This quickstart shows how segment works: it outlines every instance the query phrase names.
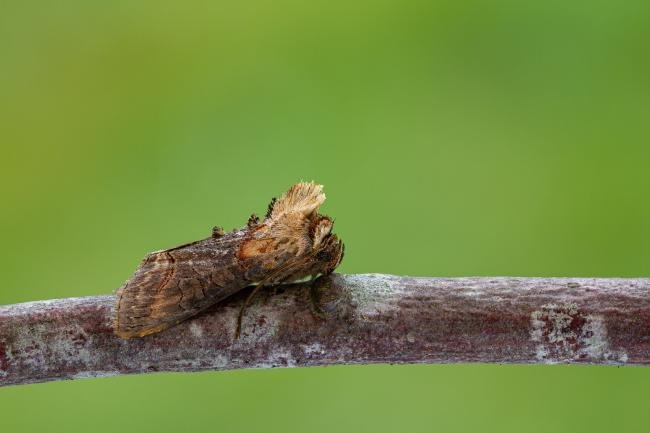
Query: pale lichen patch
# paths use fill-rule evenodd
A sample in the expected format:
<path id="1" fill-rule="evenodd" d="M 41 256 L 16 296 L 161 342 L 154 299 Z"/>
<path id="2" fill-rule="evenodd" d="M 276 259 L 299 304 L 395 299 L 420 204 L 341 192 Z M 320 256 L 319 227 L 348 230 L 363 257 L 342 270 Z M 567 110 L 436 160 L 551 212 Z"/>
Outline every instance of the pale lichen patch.
<path id="1" fill-rule="evenodd" d="M 397 303 L 387 302 L 386 299 L 393 297 L 403 291 L 396 282 L 395 278 L 389 275 L 377 274 L 360 274 L 356 275 L 346 275 L 346 285 L 352 297 L 352 301 L 355 306 L 357 311 L 362 314 L 370 314 L 395 311 L 399 308 Z"/>
<path id="2" fill-rule="evenodd" d="M 627 354 L 623 351 L 611 350 L 608 339 L 606 325 L 602 316 L 582 313 L 575 303 L 567 303 L 565 304 L 547 304 L 540 309 L 531 313 L 531 326 L 530 335 L 531 341 L 536 342 L 536 358 L 540 361 L 550 363 L 580 361 L 595 361 L 617 363 L 623 363 L 627 361 Z"/>
<path id="3" fill-rule="evenodd" d="M 323 347 L 320 343 L 317 342 L 312 344 L 306 345 L 302 345 L 304 352 L 309 355 L 312 354 L 323 354 L 325 353 L 325 349 Z"/>
<path id="4" fill-rule="evenodd" d="M 534 311 L 532 314 L 532 325 L 531 338 L 535 341 L 540 341 L 545 337 L 552 343 L 562 343 L 576 338 L 576 335 L 571 325 L 577 312 L 577 306 L 572 302 L 561 307 L 555 304 L 547 304 L 542 311 Z"/>
<path id="5" fill-rule="evenodd" d="M 88 336 L 81 326 L 75 325 L 67 327 L 54 333 L 48 324 L 35 324 L 16 333 L 16 338 L 12 345 L 7 347 L 7 353 L 12 355 L 16 361 L 37 369 L 48 370 L 54 361 L 69 365 L 74 364 L 89 365 L 92 361 L 92 355 L 88 348 L 88 340 L 93 337 Z"/>
<path id="6" fill-rule="evenodd" d="M 271 340 L 275 337 L 282 322 L 282 318 L 270 310 L 266 308 L 261 304 L 255 303 L 247 308 L 242 320 L 242 331 L 240 336 L 234 343 L 236 346 L 254 343 L 260 344 Z"/>
<path id="7" fill-rule="evenodd" d="M 545 345 L 537 345 L 536 350 L 536 356 L 538 360 L 542 361 L 546 360 L 549 354 L 548 350 L 543 346 Z"/>
<path id="8" fill-rule="evenodd" d="M 195 338 L 199 339 L 203 337 L 203 329 L 201 325 L 196 322 L 192 322 L 189 327 L 190 332 Z"/>
<path id="9" fill-rule="evenodd" d="M 598 359 L 607 359 L 610 354 L 609 345 L 607 339 L 607 334 L 602 317 L 598 316 L 589 315 L 583 328 L 583 336 L 585 346 L 582 350 L 591 358 Z"/>
<path id="10" fill-rule="evenodd" d="M 93 378 L 110 377 L 120 375 L 120 371 L 100 371 L 94 372 L 82 372 L 76 373 L 70 377 L 74 379 Z"/>
<path id="11" fill-rule="evenodd" d="M 292 354 L 290 350 L 282 348 L 278 348 L 272 350 L 268 355 L 266 362 L 259 363 L 254 367 L 261 368 L 288 367 L 292 367 L 296 366 L 296 360 Z"/>

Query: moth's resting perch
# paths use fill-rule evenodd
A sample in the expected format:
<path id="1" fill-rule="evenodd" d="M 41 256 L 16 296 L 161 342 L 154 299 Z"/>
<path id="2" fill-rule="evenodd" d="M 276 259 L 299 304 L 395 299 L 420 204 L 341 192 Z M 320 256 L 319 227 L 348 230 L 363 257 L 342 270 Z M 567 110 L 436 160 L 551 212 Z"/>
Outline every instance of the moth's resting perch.
<path id="1" fill-rule="evenodd" d="M 114 334 L 111 322 L 114 295 L 35 302 L 0 307 L 0 385 L 40 382 L 51 380 L 163 371 L 186 371 L 373 363 L 446 363 L 469 362 L 511 363 L 581 363 L 650 365 L 650 279 L 514 278 L 419 278 L 372 274 L 358 275 L 334 275 L 319 284 L 319 304 L 326 316 L 315 315 L 308 285 L 283 286 L 273 296 L 271 288 L 246 310 L 241 339 L 233 340 L 237 314 L 246 291 L 203 314 L 166 331 L 139 339 L 124 340 Z"/>

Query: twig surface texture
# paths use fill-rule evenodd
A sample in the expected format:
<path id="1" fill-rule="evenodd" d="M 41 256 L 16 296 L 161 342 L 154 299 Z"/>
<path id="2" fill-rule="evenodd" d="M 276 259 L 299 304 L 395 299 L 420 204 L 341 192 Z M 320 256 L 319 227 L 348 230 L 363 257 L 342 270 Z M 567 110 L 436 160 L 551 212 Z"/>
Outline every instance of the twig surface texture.
<path id="1" fill-rule="evenodd" d="M 259 295 L 246 311 L 240 339 L 234 339 L 237 313 L 247 293 L 243 292 L 197 317 L 163 332 L 145 337 L 126 340 L 115 336 L 111 321 L 115 302 L 114 295 L 32 302 L 0 307 L 0 385 L 20 384 L 62 379 L 164 371 L 186 371 L 376 363 L 577 363 L 650 365 L 650 279 L 542 278 L 479 277 L 475 278 L 427 278 L 369 274 L 349 275 L 333 274 L 313 292 L 306 283 L 279 287 L 274 295 L 272 288 Z M 324 314 L 315 314 L 314 297 Z"/>

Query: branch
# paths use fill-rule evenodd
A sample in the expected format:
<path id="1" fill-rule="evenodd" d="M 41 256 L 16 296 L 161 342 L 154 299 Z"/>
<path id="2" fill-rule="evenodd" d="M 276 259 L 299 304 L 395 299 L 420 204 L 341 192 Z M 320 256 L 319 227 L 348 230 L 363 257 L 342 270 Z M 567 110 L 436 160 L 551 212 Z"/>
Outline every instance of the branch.
<path id="1" fill-rule="evenodd" d="M 304 284 L 281 286 L 275 296 L 271 290 L 259 296 L 245 312 L 241 339 L 234 340 L 237 312 L 247 293 L 241 293 L 200 316 L 161 333 L 138 339 L 124 340 L 114 335 L 111 323 L 115 296 L 102 296 L 33 302 L 0 307 L 0 385 L 21 384 L 53 380 L 162 371 L 189 371 L 343 364 L 390 363 L 446 363 L 469 362 L 507 363 L 578 363 L 650 365 L 650 279 L 510 278 L 417 278 L 374 274 L 352 275 L 335 275 L 322 279 L 314 293 Z M 323 317 L 314 313 L 312 298 L 313 293 L 324 313 Z"/>

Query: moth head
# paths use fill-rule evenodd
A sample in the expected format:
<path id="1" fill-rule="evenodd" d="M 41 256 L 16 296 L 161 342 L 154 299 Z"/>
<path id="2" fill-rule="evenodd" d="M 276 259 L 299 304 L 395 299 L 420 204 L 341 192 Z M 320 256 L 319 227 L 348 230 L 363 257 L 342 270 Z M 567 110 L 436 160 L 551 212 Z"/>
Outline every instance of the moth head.
<path id="1" fill-rule="evenodd" d="M 317 214 L 314 223 L 312 233 L 313 249 L 317 261 L 321 263 L 324 273 L 330 273 L 336 268 L 343 258 L 344 246 L 343 242 L 332 232 L 334 221 L 329 217 Z"/>
<path id="2" fill-rule="evenodd" d="M 321 265 L 322 273 L 327 274 L 331 273 L 340 263 L 342 261 L 344 253 L 344 243 L 334 234 L 330 234 L 327 238 L 321 245 L 321 247 L 316 254 L 316 259 Z"/>

